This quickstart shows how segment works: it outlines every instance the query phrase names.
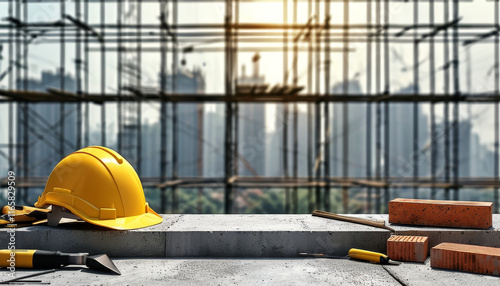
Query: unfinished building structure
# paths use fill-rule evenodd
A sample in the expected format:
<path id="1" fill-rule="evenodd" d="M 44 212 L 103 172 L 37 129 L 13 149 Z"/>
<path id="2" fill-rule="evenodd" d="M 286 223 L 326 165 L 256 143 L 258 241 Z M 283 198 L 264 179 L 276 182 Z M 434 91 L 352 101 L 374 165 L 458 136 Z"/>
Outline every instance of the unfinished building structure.
<path id="1" fill-rule="evenodd" d="M 62 157 L 87 145 L 111 146 L 126 157 L 136 169 L 145 187 L 153 191 L 163 212 L 179 212 L 179 191 L 194 192 L 201 198 L 208 189 L 220 191 L 223 213 L 238 212 L 237 200 L 245 190 L 258 189 L 264 192 L 275 189 L 283 194 L 283 212 L 294 213 L 321 209 L 342 212 L 384 212 L 389 200 L 397 196 L 462 199 L 463 189 L 473 194 L 479 192 L 494 202 L 494 211 L 498 213 L 499 71 L 499 1 L 437 0 L 220 0 L 77 0 L 67 1 L 45 0 L 0 0 L 0 97 L 1 119 L 0 138 L 1 172 L 16 171 L 19 203 L 30 203 L 30 195 L 37 196 L 51 170 Z M 253 71 L 247 72 L 245 66 L 253 66 Z"/>

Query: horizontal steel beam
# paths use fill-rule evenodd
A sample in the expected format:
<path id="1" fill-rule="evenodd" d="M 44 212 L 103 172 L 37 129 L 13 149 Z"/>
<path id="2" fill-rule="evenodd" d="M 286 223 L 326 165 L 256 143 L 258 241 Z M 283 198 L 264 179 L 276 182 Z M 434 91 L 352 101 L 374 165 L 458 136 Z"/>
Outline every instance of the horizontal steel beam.
<path id="1" fill-rule="evenodd" d="M 140 101 L 181 102 L 191 103 L 208 102 L 240 102 L 265 103 L 294 102 L 351 102 L 355 103 L 372 102 L 398 102 L 402 103 L 407 102 L 456 102 L 479 103 L 491 103 L 500 101 L 500 95 L 491 93 L 467 94 L 454 95 L 432 94 L 359 94 L 339 95 L 333 94 L 327 95 L 307 94 L 291 95 L 269 94 L 234 94 L 230 95 L 216 94 L 182 94 L 142 93 L 140 97 L 133 94 L 82 94 L 69 96 L 70 92 L 64 92 L 60 91 L 56 92 L 42 92 L 11 90 L 0 90 L 0 102 L 8 102 L 12 101 L 21 102 L 41 102 L 45 103 L 52 102 L 91 102 L 98 103 L 122 101 L 129 101 L 133 102 Z"/>
<path id="2" fill-rule="evenodd" d="M 393 188 L 433 188 L 491 188 L 500 187 L 500 182 L 493 177 L 481 177 L 475 178 L 467 177 L 459 178 L 457 183 L 446 182 L 442 179 L 438 179 L 434 181 L 427 177 L 411 178 L 394 177 L 382 178 L 378 180 L 367 178 L 354 178 L 330 177 L 319 180 L 310 181 L 308 177 L 289 178 L 279 177 L 249 177 L 233 176 L 228 183 L 236 187 L 247 188 L 274 188 L 301 187 L 305 188 L 318 186 L 345 187 L 357 188 L 362 187 L 384 188 L 388 187 Z M 200 187 L 205 188 L 222 188 L 225 184 L 224 178 L 200 178 L 192 177 L 169 179 L 162 181 L 160 177 L 143 177 L 141 180 L 144 187 L 156 188 L 160 189 L 170 187 L 196 188 Z M 16 177 L 16 187 L 21 188 L 44 188 L 47 178 L 43 177 Z M 0 187 L 7 188 L 7 180 L 5 178 L 0 181 Z"/>

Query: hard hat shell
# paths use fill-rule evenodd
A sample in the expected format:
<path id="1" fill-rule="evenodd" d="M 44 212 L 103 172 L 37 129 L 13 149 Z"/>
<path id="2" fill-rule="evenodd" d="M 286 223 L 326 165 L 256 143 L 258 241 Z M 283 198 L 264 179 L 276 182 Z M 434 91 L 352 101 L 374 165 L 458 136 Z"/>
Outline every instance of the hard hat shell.
<path id="1" fill-rule="evenodd" d="M 99 146 L 91 146 L 77 151 L 67 156 L 58 163 L 48 178 L 44 191 L 35 204 L 36 207 L 44 207 L 50 205 L 57 205 L 65 208 L 89 223 L 113 229 L 122 230 L 141 228 L 161 223 L 163 219 L 151 209 L 146 201 L 140 179 L 131 165 L 120 155 L 111 149 Z"/>

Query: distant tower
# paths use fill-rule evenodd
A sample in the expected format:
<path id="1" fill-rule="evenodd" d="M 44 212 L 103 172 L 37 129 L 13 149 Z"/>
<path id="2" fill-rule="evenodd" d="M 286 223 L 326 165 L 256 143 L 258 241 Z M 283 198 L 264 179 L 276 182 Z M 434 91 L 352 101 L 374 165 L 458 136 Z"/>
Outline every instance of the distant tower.
<path id="1" fill-rule="evenodd" d="M 141 117 L 140 110 L 141 106 L 139 102 L 123 102 L 121 105 L 121 126 L 117 127 L 119 132 L 118 137 L 119 142 L 118 147 L 119 151 L 131 164 L 135 168 L 139 175 L 142 175 L 141 156 L 142 149 L 141 144 L 141 138 L 139 138 L 139 133 L 141 133 Z M 137 91 L 141 91 L 141 85 L 140 76 L 142 72 L 141 67 L 138 63 L 138 59 L 137 55 L 130 53 L 122 52 L 122 72 L 121 76 L 123 80 L 122 84 L 119 88 L 128 87 L 133 90 Z M 123 22 L 126 23 L 134 24 L 138 22 L 138 13 L 134 3 L 130 2 L 128 6 L 128 10 L 123 15 L 119 15 L 119 17 L 123 17 Z"/>
<path id="2" fill-rule="evenodd" d="M 265 105 L 261 103 L 246 103 L 238 105 L 238 120 L 239 124 L 238 133 L 238 152 L 244 157 L 259 176 L 264 175 L 265 169 L 265 140 L 262 139 L 265 135 L 265 114 L 266 116 Z M 238 84 L 247 85 L 261 85 L 265 83 L 265 76 L 259 74 L 259 64 L 260 56 L 257 52 L 252 58 L 253 66 L 252 76 L 246 76 L 246 68 L 243 64 L 241 77 L 238 78 Z M 254 176 L 245 166 L 239 166 L 238 169 L 239 175 L 246 176 Z"/>

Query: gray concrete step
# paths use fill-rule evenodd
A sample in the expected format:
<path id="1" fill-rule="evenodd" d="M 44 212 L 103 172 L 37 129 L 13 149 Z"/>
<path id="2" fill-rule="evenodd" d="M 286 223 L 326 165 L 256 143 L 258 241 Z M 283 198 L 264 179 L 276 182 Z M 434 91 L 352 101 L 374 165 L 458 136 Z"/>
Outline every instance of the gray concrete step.
<path id="1" fill-rule="evenodd" d="M 114 264 L 123 272 L 121 276 L 109 274 L 75 266 L 70 266 L 49 274 L 30 278 L 57 285 L 211 285 L 382 285 L 386 286 L 397 285 L 427 285 L 431 286 L 440 285 L 472 285 L 491 286 L 500 284 L 500 278 L 498 277 L 451 271 L 431 269 L 428 264 L 416 263 L 405 263 L 398 266 L 383 266 L 366 262 L 338 259 L 284 258 L 225 258 L 221 259 L 207 258 L 145 258 L 141 259 L 114 259 Z M 17 277 L 38 272 L 33 270 L 26 270 L 16 269 Z M 9 279 L 7 270 L 0 268 L 0 282 Z"/>
<path id="2" fill-rule="evenodd" d="M 15 234 L 15 246 L 19 249 L 33 249 L 56 250 L 67 252 L 88 252 L 92 254 L 105 253 L 113 257 L 296 257 L 298 252 L 325 253 L 335 255 L 346 255 L 350 248 L 358 248 L 381 252 L 386 252 L 386 241 L 391 234 L 389 230 L 305 215 L 164 215 L 164 222 L 158 225 L 137 230 L 123 231 L 110 230 L 82 222 L 62 224 L 56 227 L 42 226 L 42 225 L 16 229 Z M 390 225 L 400 234 L 429 236 L 429 247 L 445 242 L 467 243 L 487 246 L 500 247 L 500 215 L 494 215 L 492 228 L 485 230 L 403 226 Z M 0 248 L 7 248 L 10 237 L 6 229 L 0 229 Z M 388 219 L 388 215 L 357 215 L 361 217 L 375 219 Z"/>

